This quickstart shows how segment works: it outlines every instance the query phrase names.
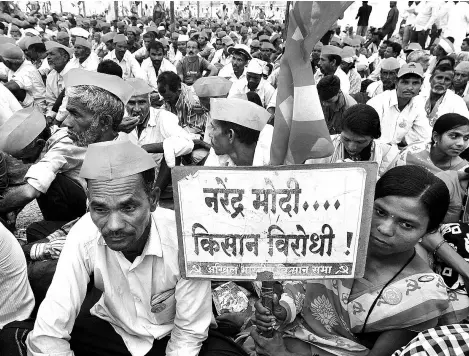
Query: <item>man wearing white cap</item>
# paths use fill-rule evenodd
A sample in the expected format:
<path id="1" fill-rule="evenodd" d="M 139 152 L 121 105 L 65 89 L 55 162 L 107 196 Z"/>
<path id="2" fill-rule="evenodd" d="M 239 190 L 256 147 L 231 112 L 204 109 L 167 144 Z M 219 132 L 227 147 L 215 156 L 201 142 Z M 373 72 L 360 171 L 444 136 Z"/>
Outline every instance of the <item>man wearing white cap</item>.
<path id="1" fill-rule="evenodd" d="M 52 108 L 61 92 L 64 88 L 63 77 L 69 70 L 77 67 L 77 63 L 71 60 L 73 52 L 71 48 L 62 45 L 56 42 L 48 41 L 46 44 L 48 63 L 52 69 L 50 73 L 48 74 L 46 82 L 46 99 L 47 107 L 46 118 L 50 124 L 56 116 L 56 112 L 52 112 Z"/>
<path id="2" fill-rule="evenodd" d="M 83 215 L 86 209 L 86 198 L 83 186 L 84 182 L 77 177 L 84 157 L 85 149 L 75 146 L 68 136 L 66 129 L 56 129 L 51 136 L 46 127 L 45 117 L 34 106 L 15 112 L 0 128 L 0 149 L 25 163 L 34 163 L 28 170 L 24 178 L 26 183 L 7 191 L 0 200 L 0 214 L 19 210 L 36 198 L 45 220 L 66 222 Z M 40 156 L 44 148 L 44 154 Z"/>
<path id="3" fill-rule="evenodd" d="M 418 96 L 423 80 L 424 75 L 422 67 L 417 63 L 410 63 L 405 65 L 398 71 L 396 89 L 391 90 L 387 90 L 368 101 L 367 104 L 373 107 L 378 113 L 380 117 L 381 129 L 381 136 L 380 141 L 384 143 L 397 144 L 405 143 L 409 144 L 420 141 L 428 142 L 431 137 L 431 128 L 425 115 L 425 111 L 422 99 Z"/>
<path id="4" fill-rule="evenodd" d="M 252 59 L 249 63 L 246 70 L 246 79 L 239 79 L 231 88 L 228 97 L 229 98 L 244 96 L 248 91 L 253 91 L 258 94 L 261 100 L 263 106 L 266 108 L 270 102 L 275 90 L 272 85 L 263 78 L 263 70 L 266 63 L 257 59 Z"/>
<path id="5" fill-rule="evenodd" d="M 202 345 L 206 339 L 211 318 L 210 281 L 194 281 L 182 279 L 179 272 L 177 235 L 174 212 L 157 207 L 159 190 L 154 184 L 154 168 L 156 164 L 150 155 L 142 149 L 128 141 L 93 144 L 89 146 L 80 175 L 87 181 L 90 211 L 72 229 L 62 252 L 53 281 L 46 298 L 39 309 L 34 329 L 27 337 L 28 352 L 34 356 L 56 354 L 83 356 L 132 355 L 182 355 L 193 356 L 205 354 Z M 103 292 L 100 299 L 89 312 L 77 317 L 85 297 L 88 283 L 93 278 L 95 288 Z"/>
<path id="6" fill-rule="evenodd" d="M 272 126 L 266 124 L 270 117 L 270 113 L 261 107 L 253 103 L 243 99 L 233 98 L 229 99 L 211 99 L 211 106 L 210 110 L 211 120 L 211 126 L 210 135 L 212 147 L 204 165 L 207 166 L 261 166 L 268 165 L 270 160 L 270 148 L 273 130 Z"/>
<path id="7" fill-rule="evenodd" d="M 37 68 L 42 77 L 44 81 L 51 70 L 47 60 L 47 53 L 45 45 L 40 37 L 36 36 L 37 37 L 28 37 L 25 42 L 25 49 L 26 47 L 25 54 L 26 58 Z"/>
<path id="8" fill-rule="evenodd" d="M 74 48 L 75 49 L 74 58 L 76 68 L 84 69 L 91 71 L 96 71 L 99 63 L 99 58 L 96 53 L 91 50 L 92 46 L 90 42 L 78 36 L 75 41 Z"/>
<path id="9" fill-rule="evenodd" d="M 366 91 L 370 99 L 380 94 L 384 91 L 388 90 L 392 90 L 395 88 L 397 76 L 400 68 L 400 65 L 396 58 L 390 57 L 392 58 L 387 58 L 380 62 L 379 68 L 379 74 L 380 80 L 372 83 L 367 87 Z"/>
<path id="10" fill-rule="evenodd" d="M 45 94 L 46 96 L 44 83 L 39 72 L 33 64 L 25 59 L 23 51 L 18 46 L 11 44 L 7 44 L 0 46 L 0 55 L 5 65 L 8 69 L 8 82 L 4 84 L 15 96 L 24 108 L 35 105 L 42 111 L 44 111 L 46 107 Z"/>
<path id="11" fill-rule="evenodd" d="M 158 41 L 153 41 L 148 45 L 149 57 L 142 61 L 142 66 L 141 66 L 145 82 L 153 88 L 153 91 L 158 92 L 157 77 L 163 72 L 167 71 L 171 71 L 177 74 L 176 68 L 169 60 L 165 58 L 166 51 L 162 43 Z"/>
<path id="12" fill-rule="evenodd" d="M 455 68 L 455 75 L 453 80 L 453 84 L 454 90 L 456 94 L 463 98 L 466 103 L 466 107 L 469 103 L 469 83 L 468 85 L 469 77 L 469 61 L 461 61 Z"/>
<path id="13" fill-rule="evenodd" d="M 246 78 L 246 67 L 248 63 L 252 58 L 251 53 L 250 55 L 249 47 L 243 44 L 238 44 L 228 49 L 228 53 L 230 53 L 232 57 L 231 62 L 223 67 L 219 72 L 218 76 L 228 79 L 234 83 L 245 78 Z"/>
<path id="14" fill-rule="evenodd" d="M 319 63 L 319 67 L 320 71 L 315 72 L 315 82 L 318 83 L 323 76 L 330 75 L 336 75 L 340 80 L 340 84 L 341 90 L 344 94 L 348 94 L 350 89 L 350 83 L 347 75 L 343 71 L 340 66 L 342 61 L 341 52 L 341 48 L 335 46 L 327 45 L 322 47 Z"/>
<path id="15" fill-rule="evenodd" d="M 73 27 L 70 31 L 70 36 L 71 44 L 74 45 L 77 37 L 80 37 L 86 40 L 89 38 L 90 34 L 89 32 L 80 27 Z"/>
<path id="16" fill-rule="evenodd" d="M 355 50 L 351 47 L 347 46 L 342 49 L 341 56 L 342 57 L 341 68 L 348 77 L 350 85 L 349 95 L 355 94 L 360 92 L 361 88 L 361 78 L 355 68 L 355 65 L 357 57 L 355 54 Z"/>
<path id="17" fill-rule="evenodd" d="M 421 91 L 419 95 L 424 102 L 424 109 L 426 113 L 427 119 L 431 127 L 440 116 L 447 113 L 456 113 L 469 118 L 469 111 L 463 99 L 451 90 L 455 73 L 453 68 L 448 64 L 441 64 L 434 69 L 430 78 L 430 88 Z"/>
<path id="18" fill-rule="evenodd" d="M 123 71 L 123 79 L 134 78 L 144 78 L 143 73 L 140 66 L 135 58 L 127 49 L 127 41 L 126 37 L 122 34 L 118 34 L 113 38 L 113 42 L 115 46 L 114 50 L 113 50 L 104 57 L 104 59 L 109 59 L 119 64 Z"/>
<path id="19" fill-rule="evenodd" d="M 138 118 L 135 129 L 130 132 L 129 139 L 143 148 L 152 155 L 157 164 L 155 168 L 158 173 L 161 162 L 163 158 L 163 153 L 166 153 L 165 157 L 170 167 L 175 166 L 175 158 L 190 153 L 194 146 L 191 135 L 178 124 L 178 117 L 169 111 L 162 109 L 156 109 L 150 106 L 150 94 L 153 90 L 143 79 L 131 78 L 126 82 L 134 88 L 134 92 L 126 105 L 126 111 L 131 117 Z"/>

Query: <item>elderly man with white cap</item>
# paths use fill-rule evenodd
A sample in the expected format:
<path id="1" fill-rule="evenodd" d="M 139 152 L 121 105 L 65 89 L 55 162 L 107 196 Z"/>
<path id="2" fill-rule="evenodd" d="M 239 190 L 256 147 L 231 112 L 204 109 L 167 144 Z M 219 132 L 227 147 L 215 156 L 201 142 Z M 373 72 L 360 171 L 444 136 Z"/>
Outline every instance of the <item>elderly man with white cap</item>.
<path id="1" fill-rule="evenodd" d="M 123 79 L 134 78 L 144 78 L 144 76 L 140 66 L 135 58 L 127 49 L 127 41 L 126 37 L 122 34 L 118 34 L 113 37 L 113 42 L 115 46 L 114 50 L 113 50 L 104 57 L 104 59 L 109 59 L 119 64 L 123 71 Z"/>
<path id="2" fill-rule="evenodd" d="M 25 59 L 23 51 L 18 46 L 11 44 L 5 44 L 0 46 L 0 56 L 4 64 L 8 69 L 8 81 L 5 85 L 15 96 L 24 108 L 35 105 L 42 111 L 44 111 L 46 107 L 46 102 L 45 98 L 46 94 L 45 86 L 40 73 L 33 64 Z"/>
<path id="3" fill-rule="evenodd" d="M 380 118 L 381 128 L 381 142 L 398 145 L 401 144 L 409 144 L 420 141 L 429 141 L 431 137 L 431 129 L 428 120 L 425 115 L 425 110 L 422 98 L 418 96 L 424 77 L 423 68 L 417 63 L 411 63 L 403 65 L 397 75 L 396 89 L 391 90 L 387 90 L 371 99 L 367 103 L 377 111 Z"/>
<path id="4" fill-rule="evenodd" d="M 357 59 L 356 53 L 354 48 L 347 46 L 342 49 L 341 54 L 342 59 L 341 68 L 348 77 L 350 85 L 349 95 L 355 94 L 360 92 L 361 88 L 361 78 L 355 68 L 355 64 Z"/>
<path id="5" fill-rule="evenodd" d="M 419 97 L 424 101 L 424 109 L 429 123 L 432 128 L 436 120 L 441 116 L 448 113 L 456 113 L 469 118 L 469 111 L 462 97 L 458 96 L 451 88 L 455 73 L 453 67 L 448 64 L 443 63 L 433 69 L 430 79 L 430 88 L 426 88 L 420 92 Z"/>
<path id="6" fill-rule="evenodd" d="M 207 166 L 261 166 L 268 165 L 270 160 L 270 147 L 272 138 L 273 130 L 272 126 L 266 124 L 270 117 L 270 113 L 258 105 L 246 100 L 237 98 L 230 98 L 226 99 L 211 99 L 210 111 L 211 119 L 211 123 L 210 138 L 212 147 L 204 165 Z"/>
<path id="7" fill-rule="evenodd" d="M 129 141 L 97 143 L 89 146 L 80 175 L 87 183 L 90 212 L 80 219 L 72 229 L 62 252 L 53 281 L 45 300 L 40 306 L 34 329 L 27 337 L 28 353 L 33 356 L 46 355 L 103 356 L 111 355 L 190 356 L 220 355 L 207 336 L 212 314 L 211 305 L 210 281 L 183 280 L 179 272 L 177 234 L 174 212 L 157 207 L 159 190 L 154 184 L 154 168 L 156 164 L 151 155 Z M 102 293 L 101 298 L 89 311 L 77 317 L 87 291 L 87 285 L 91 280 Z"/>
<path id="8" fill-rule="evenodd" d="M 455 75 L 453 80 L 453 84 L 454 90 L 456 94 L 463 98 L 467 106 L 469 103 L 469 87 L 468 83 L 469 79 L 469 61 L 461 61 L 455 68 Z"/>
<path id="9" fill-rule="evenodd" d="M 268 82 L 263 78 L 263 73 L 265 62 L 261 61 L 257 59 L 252 59 L 249 63 L 246 69 L 246 79 L 239 79 L 231 88 L 229 93 L 228 98 L 239 97 L 244 96 L 247 92 L 252 91 L 258 94 L 264 108 L 267 108 L 270 102 L 275 91 L 274 87 Z"/>
<path id="10" fill-rule="evenodd" d="M 56 115 L 52 108 L 60 94 L 64 88 L 63 78 L 69 70 L 77 67 L 77 63 L 72 60 L 73 50 L 56 42 L 49 41 L 45 43 L 46 46 L 48 63 L 52 69 L 48 75 L 46 81 L 46 97 L 47 109 L 46 116 L 48 123 L 52 123 L 52 122 Z"/>
<path id="11" fill-rule="evenodd" d="M 86 40 L 89 38 L 90 34 L 89 32 L 84 29 L 80 27 L 73 27 L 70 31 L 70 36 L 71 44 L 75 46 L 75 42 L 78 37 L 82 38 Z"/>
<path id="12" fill-rule="evenodd" d="M 219 71 L 218 76 L 226 78 L 234 83 L 245 78 L 246 78 L 246 67 L 248 63 L 252 58 L 251 53 L 250 55 L 249 47 L 243 44 L 238 44 L 228 49 L 228 53 L 232 56 L 230 63 L 226 65 Z"/>
<path id="13" fill-rule="evenodd" d="M 99 58 L 96 53 L 92 51 L 92 45 L 89 41 L 84 39 L 78 36 L 75 41 L 74 48 L 75 50 L 74 55 L 74 59 L 76 68 L 84 69 L 91 71 L 96 71 L 99 63 Z"/>
<path id="14" fill-rule="evenodd" d="M 400 69 L 400 65 L 396 58 L 390 57 L 392 58 L 387 58 L 381 61 L 379 67 L 380 79 L 368 85 L 366 91 L 369 98 L 372 98 L 388 90 L 392 90 L 395 88 L 396 84 L 397 75 Z"/>

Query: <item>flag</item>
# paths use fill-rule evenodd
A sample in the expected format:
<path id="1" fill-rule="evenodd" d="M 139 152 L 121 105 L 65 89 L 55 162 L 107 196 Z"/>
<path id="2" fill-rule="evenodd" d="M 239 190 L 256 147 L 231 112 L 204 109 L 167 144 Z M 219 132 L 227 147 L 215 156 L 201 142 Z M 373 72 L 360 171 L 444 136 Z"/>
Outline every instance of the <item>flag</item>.
<path id="1" fill-rule="evenodd" d="M 270 160 L 270 165 L 301 164 L 308 158 L 319 158 L 326 157 L 332 154 L 333 148 L 314 80 L 310 59 L 310 54 L 314 46 L 331 27 L 353 1 L 295 1 L 289 15 L 289 21 L 285 51 L 281 62 L 278 83 L 277 104 L 275 114 L 274 132 L 272 142 Z"/>

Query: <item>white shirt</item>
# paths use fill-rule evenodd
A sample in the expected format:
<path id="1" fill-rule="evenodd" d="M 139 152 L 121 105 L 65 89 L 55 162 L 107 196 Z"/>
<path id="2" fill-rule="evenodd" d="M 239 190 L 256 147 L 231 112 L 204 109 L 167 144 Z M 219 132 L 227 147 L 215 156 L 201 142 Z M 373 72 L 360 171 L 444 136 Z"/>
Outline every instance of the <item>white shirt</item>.
<path id="1" fill-rule="evenodd" d="M 340 80 L 340 88 L 343 93 L 348 94 L 350 89 L 350 82 L 347 74 L 339 67 L 335 71 L 334 75 L 336 75 Z M 317 70 L 315 74 L 315 83 L 318 84 L 320 80 L 324 77 L 324 74 L 319 70 Z"/>
<path id="2" fill-rule="evenodd" d="M 27 96 L 29 95 L 40 110 L 44 112 L 46 108 L 46 89 L 40 73 L 32 63 L 26 60 L 25 60 L 18 69 L 14 72 L 10 70 L 8 72 L 8 81 L 13 81 L 17 83 L 20 88 L 26 91 Z M 26 99 L 23 102 L 23 106 L 26 107 L 25 105 Z"/>
<path id="3" fill-rule="evenodd" d="M 50 116 L 54 117 L 57 115 L 52 110 L 53 105 L 54 105 L 56 100 L 61 92 L 64 88 L 64 84 L 63 77 L 70 69 L 76 68 L 76 62 L 70 60 L 59 74 L 54 68 L 48 75 L 46 81 L 46 95 L 47 111 L 46 116 Z"/>
<path id="4" fill-rule="evenodd" d="M 132 54 L 135 59 L 143 59 L 148 57 L 148 52 L 145 46 L 142 46 L 141 48 L 136 51 Z"/>
<path id="5" fill-rule="evenodd" d="M 425 31 L 428 29 L 430 29 L 437 19 L 440 5 L 433 1 L 422 1 L 416 8 L 417 15 L 415 21 L 415 31 Z"/>
<path id="6" fill-rule="evenodd" d="M 120 65 L 123 71 L 123 79 L 134 78 L 139 78 L 144 79 L 143 73 L 139 64 L 133 55 L 127 50 L 124 55 L 121 61 L 118 60 L 115 54 L 115 50 L 113 50 L 104 57 L 104 60 L 109 59 Z"/>
<path id="7" fill-rule="evenodd" d="M 269 165 L 270 161 L 270 149 L 272 140 L 273 132 L 273 126 L 267 124 L 260 133 L 258 141 L 255 149 L 252 166 L 265 166 Z M 204 166 L 213 167 L 231 167 L 236 165 L 232 160 L 229 155 L 216 155 L 216 154 L 213 148 L 211 148 L 206 160 Z"/>
<path id="8" fill-rule="evenodd" d="M 0 126 L 11 117 L 12 114 L 17 111 L 22 109 L 21 105 L 16 98 L 11 92 L 10 90 L 6 88 L 3 84 L 0 84 Z"/>
<path id="9" fill-rule="evenodd" d="M 76 68 L 78 68 L 90 71 L 97 71 L 97 68 L 99 64 L 100 60 L 96 53 L 95 52 L 91 52 L 90 54 L 83 63 L 80 63 L 78 58 L 74 57 L 72 61 L 75 61 Z"/>
<path id="10" fill-rule="evenodd" d="M 114 329 L 123 339 L 130 353 L 134 356 L 145 355 L 152 347 L 154 340 L 172 334 L 166 350 L 166 356 L 195 356 L 199 353 L 202 343 L 206 339 L 212 314 L 211 307 L 211 289 L 209 281 L 198 281 L 181 279 L 178 260 L 178 242 L 174 211 L 158 208 L 152 214 L 152 222 L 150 235 L 142 254 L 132 263 L 126 259 L 122 253 L 108 248 L 101 234 L 92 221 L 89 213 L 82 217 L 71 229 L 61 254 L 53 280 L 46 297 L 39 309 L 34 328 L 29 334 L 27 340 L 28 354 L 34 356 L 73 356 L 69 343 L 69 339 L 75 320 L 85 296 L 90 276 L 94 272 L 95 287 L 103 291 L 101 298 L 90 311 L 92 315 L 109 322 Z M 174 295 L 165 300 L 166 308 L 159 312 L 151 312 L 151 298 L 172 289 Z"/>
<path id="11" fill-rule="evenodd" d="M 374 82 L 369 84 L 366 90 L 367 94 L 370 99 L 382 93 L 383 93 L 383 84 L 381 80 Z"/>
<path id="12" fill-rule="evenodd" d="M 142 63 L 141 68 L 143 74 L 143 78 L 147 83 L 148 85 L 152 87 L 154 91 L 158 92 L 157 83 L 157 77 L 163 72 L 167 71 L 171 71 L 177 74 L 176 68 L 170 61 L 165 58 L 163 58 L 162 62 L 157 75 L 155 69 L 152 62 L 150 58 L 146 58 Z"/>
<path id="13" fill-rule="evenodd" d="M 34 296 L 31 289 L 28 278 L 26 260 L 19 243 L 10 231 L 0 224 L 0 319 L 0 330 L 7 324 L 14 321 L 22 321 L 30 317 L 35 304 Z"/>
<path id="14" fill-rule="evenodd" d="M 219 72 L 218 71 L 218 76 L 223 77 L 235 83 L 241 80 L 246 79 L 246 68 L 244 68 L 244 70 L 242 74 L 239 78 L 235 75 L 233 68 L 232 63 L 230 63 L 221 68 Z"/>
<path id="15" fill-rule="evenodd" d="M 262 78 L 256 90 L 255 91 L 259 96 L 264 108 L 268 108 L 267 107 L 275 90 L 272 85 Z M 248 88 L 247 78 L 239 80 L 233 84 L 229 91 L 228 98 L 236 97 L 245 94 L 250 91 Z"/>
<path id="16" fill-rule="evenodd" d="M 150 117 L 146 126 L 142 131 L 139 138 L 137 134 L 137 129 L 134 129 L 129 135 L 129 139 L 134 143 L 140 146 L 147 144 L 161 143 L 167 138 L 172 137 L 176 139 L 178 144 L 176 148 L 175 155 L 177 157 L 190 153 L 194 146 L 191 135 L 179 125 L 177 115 L 163 109 L 156 109 L 152 107 L 150 109 Z M 157 169 L 159 168 L 163 155 L 162 153 L 152 153 L 153 158 L 158 165 Z"/>
<path id="17" fill-rule="evenodd" d="M 171 44 L 170 47 L 170 49 L 167 54 L 168 56 L 168 60 L 174 65 L 176 65 L 177 62 L 183 58 L 183 57 L 182 53 L 178 50 L 177 49 L 175 53 L 174 50 L 174 49 Z"/>
<path id="18" fill-rule="evenodd" d="M 220 63 L 221 65 L 226 66 L 226 65 L 231 63 L 232 59 L 232 55 L 225 56 L 224 49 L 220 49 L 216 51 L 212 60 L 211 63 L 212 64 Z"/>
<path id="19" fill-rule="evenodd" d="M 415 21 L 417 15 L 416 15 L 415 11 L 417 7 L 417 6 L 414 1 L 414 3 L 413 4 L 404 10 L 402 18 L 406 19 L 406 26 L 409 25 L 413 25 Z"/>
<path id="20" fill-rule="evenodd" d="M 425 114 L 424 103 L 418 96 L 411 99 L 411 100 L 401 112 L 398 107 L 398 100 L 396 90 L 387 90 L 371 99 L 366 103 L 375 109 L 380 117 L 381 131 L 381 138 L 378 140 L 384 143 L 398 144 L 405 138 L 408 133 L 413 132 L 409 144 L 419 141 L 423 141 L 428 142 L 431 138 L 431 128 Z"/>
<path id="21" fill-rule="evenodd" d="M 469 118 L 469 111 L 463 99 L 451 90 L 447 90 L 438 108 L 435 116 L 430 124 L 432 126 L 437 119 L 441 116 L 448 113 L 456 113 Z M 424 106 L 429 99 L 431 89 L 424 91 L 423 93 L 422 90 L 419 96 L 422 101 Z"/>

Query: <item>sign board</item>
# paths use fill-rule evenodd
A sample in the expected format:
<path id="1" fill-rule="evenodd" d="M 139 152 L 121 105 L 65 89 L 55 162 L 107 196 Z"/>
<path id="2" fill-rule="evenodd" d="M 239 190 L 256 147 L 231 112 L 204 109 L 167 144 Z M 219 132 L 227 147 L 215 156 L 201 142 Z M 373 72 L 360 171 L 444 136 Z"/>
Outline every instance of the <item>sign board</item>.
<path id="1" fill-rule="evenodd" d="M 222 280 L 303 280 L 323 278 L 353 278 L 363 276 L 364 271 L 377 172 L 377 163 L 361 163 L 267 167 L 177 167 L 172 170 L 174 195 L 178 232 L 180 269 L 184 278 Z"/>

